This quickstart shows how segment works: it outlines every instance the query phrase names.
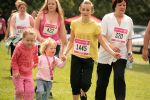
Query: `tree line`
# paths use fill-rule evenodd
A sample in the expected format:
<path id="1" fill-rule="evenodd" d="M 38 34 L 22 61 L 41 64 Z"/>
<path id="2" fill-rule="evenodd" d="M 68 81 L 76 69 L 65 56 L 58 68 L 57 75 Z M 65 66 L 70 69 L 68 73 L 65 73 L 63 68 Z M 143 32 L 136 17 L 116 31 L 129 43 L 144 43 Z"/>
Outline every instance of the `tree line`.
<path id="1" fill-rule="evenodd" d="M 134 24 L 141 25 L 147 25 L 147 24 L 150 19 L 150 0 L 128 0 L 127 8 L 126 13 L 128 15 L 133 19 Z M 112 0 L 91 0 L 94 4 L 95 11 L 94 16 L 95 16 L 101 19 L 106 14 L 112 12 Z M 80 3 L 84 0 L 60 0 L 60 2 L 64 11 L 65 17 L 66 18 L 71 17 L 77 15 L 79 15 L 79 10 L 78 10 Z M 10 16 L 11 10 L 16 9 L 15 6 L 15 1 L 17 0 L 0 0 L 0 7 L 3 11 L 4 16 L 7 20 L 9 16 Z M 43 4 L 44 2 L 44 0 L 24 0 L 28 5 L 28 12 L 31 13 L 33 9 L 38 11 Z"/>

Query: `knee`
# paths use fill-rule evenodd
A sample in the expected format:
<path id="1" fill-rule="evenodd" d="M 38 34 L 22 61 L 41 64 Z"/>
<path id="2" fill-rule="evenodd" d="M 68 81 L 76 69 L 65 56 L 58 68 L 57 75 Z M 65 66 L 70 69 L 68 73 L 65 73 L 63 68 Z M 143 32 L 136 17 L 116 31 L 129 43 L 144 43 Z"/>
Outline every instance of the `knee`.
<path id="1" fill-rule="evenodd" d="M 25 92 L 21 89 L 17 90 L 16 91 L 16 95 L 23 95 L 24 93 Z"/>
<path id="2" fill-rule="evenodd" d="M 89 89 L 91 85 L 91 82 L 82 82 L 82 90 L 85 92 L 87 92 Z"/>
<path id="3" fill-rule="evenodd" d="M 80 94 L 80 86 L 73 84 L 75 85 L 71 85 L 73 95 L 77 95 Z"/>

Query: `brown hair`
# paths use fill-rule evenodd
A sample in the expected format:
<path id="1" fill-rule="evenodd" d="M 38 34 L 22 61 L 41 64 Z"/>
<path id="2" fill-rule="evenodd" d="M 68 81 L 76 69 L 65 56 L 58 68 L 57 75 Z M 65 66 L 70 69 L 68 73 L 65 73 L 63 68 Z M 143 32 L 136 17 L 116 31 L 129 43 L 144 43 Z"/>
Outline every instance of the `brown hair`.
<path id="1" fill-rule="evenodd" d="M 125 3 L 128 4 L 128 1 L 126 0 L 112 0 L 112 6 L 113 12 L 115 10 L 117 3 L 121 3 L 123 1 L 127 2 Z"/>
<path id="2" fill-rule="evenodd" d="M 21 0 L 17 0 L 15 3 L 17 10 L 21 5 L 25 5 L 27 8 L 27 4 L 23 1 Z"/>
<path id="3" fill-rule="evenodd" d="M 57 9 L 56 7 L 56 12 L 58 12 L 58 14 L 61 18 L 62 22 L 64 19 L 64 13 L 59 1 L 60 0 L 54 0 L 56 1 Z M 48 11 L 48 0 L 45 0 L 45 1 L 39 12 L 40 14 L 42 12 L 47 13 Z"/>

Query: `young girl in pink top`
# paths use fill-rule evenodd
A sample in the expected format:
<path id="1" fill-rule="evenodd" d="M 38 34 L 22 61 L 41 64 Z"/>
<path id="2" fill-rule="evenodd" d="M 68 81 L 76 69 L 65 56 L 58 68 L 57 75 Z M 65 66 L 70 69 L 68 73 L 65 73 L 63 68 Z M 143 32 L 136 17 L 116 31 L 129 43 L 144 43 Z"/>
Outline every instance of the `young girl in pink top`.
<path id="1" fill-rule="evenodd" d="M 56 41 L 50 38 L 48 38 L 41 44 L 40 51 L 42 55 L 39 58 L 38 70 L 37 75 L 37 83 L 36 96 L 36 100 L 48 100 L 48 95 L 49 97 L 51 86 L 52 88 L 52 81 L 51 81 L 53 77 L 53 71 L 55 67 L 56 66 L 60 67 L 60 68 L 64 66 L 66 58 L 64 57 L 61 58 L 63 59 L 60 59 L 55 56 L 57 43 L 56 42 Z"/>
<path id="2" fill-rule="evenodd" d="M 22 40 L 17 44 L 12 57 L 11 61 L 13 76 L 13 81 L 15 88 L 15 94 L 16 100 L 33 100 L 34 94 L 34 82 L 32 76 L 32 69 L 37 65 L 38 61 L 38 49 L 36 45 L 34 45 L 36 35 L 35 30 L 31 28 L 26 28 L 28 29 L 25 29 L 22 36 Z"/>

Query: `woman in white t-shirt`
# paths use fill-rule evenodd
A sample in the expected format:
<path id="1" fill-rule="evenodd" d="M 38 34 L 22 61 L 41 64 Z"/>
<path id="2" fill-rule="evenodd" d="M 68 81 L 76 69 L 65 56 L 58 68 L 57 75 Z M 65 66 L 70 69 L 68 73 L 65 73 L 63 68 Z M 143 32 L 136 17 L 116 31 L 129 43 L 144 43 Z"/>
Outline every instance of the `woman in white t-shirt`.
<path id="1" fill-rule="evenodd" d="M 97 69 L 97 75 L 98 77 L 96 89 L 95 100 L 105 100 L 106 98 L 106 92 L 109 81 L 109 78 L 112 70 L 113 68 L 114 76 L 114 91 L 116 99 L 117 100 L 125 100 L 126 88 L 125 80 L 124 73 L 125 75 L 125 70 L 127 59 L 133 60 L 132 53 L 132 44 L 131 35 L 134 34 L 133 27 L 133 22 L 131 18 L 125 14 L 127 4 L 127 0 L 113 0 L 113 4 L 112 7 L 114 11 L 114 12 L 107 14 L 103 17 L 102 22 L 102 33 L 107 42 L 109 43 L 111 48 L 116 52 L 118 52 L 121 54 L 121 58 L 120 59 L 116 59 L 112 56 L 106 51 L 101 46 L 99 52 L 100 52 Z"/>

